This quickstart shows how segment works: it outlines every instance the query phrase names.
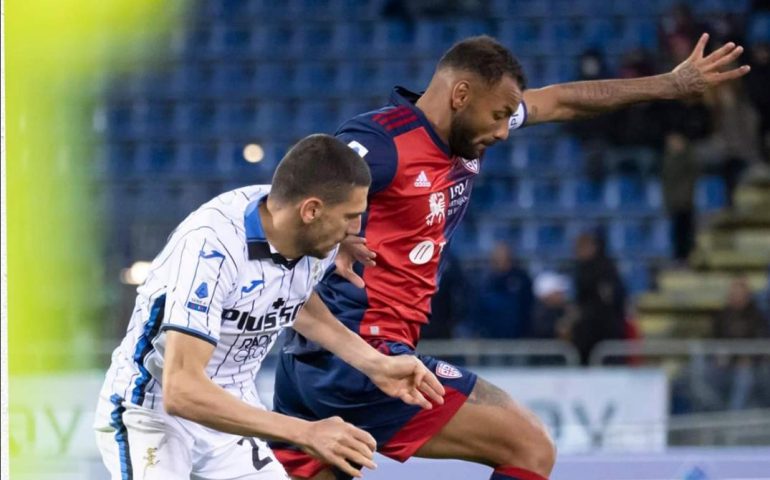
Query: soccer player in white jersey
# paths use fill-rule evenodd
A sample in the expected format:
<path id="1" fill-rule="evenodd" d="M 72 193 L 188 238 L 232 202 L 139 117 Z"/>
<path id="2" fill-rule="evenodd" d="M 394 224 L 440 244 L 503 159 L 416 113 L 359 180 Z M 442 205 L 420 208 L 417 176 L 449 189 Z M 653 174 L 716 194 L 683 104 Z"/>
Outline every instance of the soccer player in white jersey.
<path id="1" fill-rule="evenodd" d="M 200 207 L 180 224 L 153 262 L 147 279 L 138 289 L 136 305 L 125 338 L 116 349 L 100 395 L 95 422 L 97 440 L 102 457 L 113 479 L 253 479 L 268 480 L 289 478 L 262 439 L 279 440 L 295 444 L 308 453 L 357 477 L 362 465 L 371 469 L 375 441 L 370 435 L 337 417 L 313 422 L 266 411 L 258 398 L 254 378 L 264 358 L 282 329 L 289 326 L 333 352 L 368 376 L 381 390 L 408 403 L 431 408 L 431 401 L 441 404 L 444 391 L 437 379 L 413 356 L 392 357 L 381 354 L 336 320 L 312 290 L 334 260 L 340 241 L 359 232 L 371 178 L 367 165 L 353 150 L 331 136 L 313 135 L 298 142 L 279 163 L 271 186 L 251 186 L 224 193 Z"/>

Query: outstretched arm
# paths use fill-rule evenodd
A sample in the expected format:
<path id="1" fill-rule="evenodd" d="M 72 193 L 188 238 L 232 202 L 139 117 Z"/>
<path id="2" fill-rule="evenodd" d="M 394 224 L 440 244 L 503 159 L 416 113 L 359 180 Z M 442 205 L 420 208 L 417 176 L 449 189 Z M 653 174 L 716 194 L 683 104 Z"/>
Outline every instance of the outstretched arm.
<path id="1" fill-rule="evenodd" d="M 626 79 L 571 82 L 525 91 L 523 98 L 528 110 L 527 125 L 538 123 L 557 121 L 566 121 L 593 116 L 602 113 L 612 111 L 636 103 L 657 100 L 681 99 L 701 95 L 709 88 L 745 75 L 751 70 L 747 64 L 727 71 L 721 71 L 742 54 L 744 48 L 729 42 L 705 57 L 704 50 L 709 37 L 704 32 L 689 57 L 669 73 L 654 76 Z"/>

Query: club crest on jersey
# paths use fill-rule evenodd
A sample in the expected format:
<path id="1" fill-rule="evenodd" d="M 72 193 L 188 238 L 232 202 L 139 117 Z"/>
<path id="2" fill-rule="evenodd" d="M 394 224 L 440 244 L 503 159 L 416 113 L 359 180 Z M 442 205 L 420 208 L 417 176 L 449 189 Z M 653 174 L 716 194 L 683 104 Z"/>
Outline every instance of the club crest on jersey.
<path id="1" fill-rule="evenodd" d="M 205 298 L 209 295 L 207 283 L 206 282 L 202 282 L 194 292 L 196 296 L 200 299 L 204 299 Z"/>
<path id="2" fill-rule="evenodd" d="M 442 361 L 439 361 L 436 367 L 436 375 L 444 378 L 453 379 L 462 377 L 461 371 L 454 366 Z"/>
<path id="3" fill-rule="evenodd" d="M 420 171 L 420 172 L 414 183 L 414 186 L 420 188 L 427 188 L 431 187 L 432 183 L 429 180 L 425 172 L 426 171 Z"/>
<path id="4" fill-rule="evenodd" d="M 475 174 L 479 173 L 479 160 L 477 159 L 473 159 L 469 160 L 464 158 L 461 158 L 462 163 L 465 168 L 469 171 Z"/>
<path id="5" fill-rule="evenodd" d="M 444 192 L 433 192 L 429 198 L 429 206 L 430 212 L 426 217 L 426 222 L 428 226 L 432 226 L 434 223 L 439 224 L 443 221 L 445 215 L 446 203 Z"/>

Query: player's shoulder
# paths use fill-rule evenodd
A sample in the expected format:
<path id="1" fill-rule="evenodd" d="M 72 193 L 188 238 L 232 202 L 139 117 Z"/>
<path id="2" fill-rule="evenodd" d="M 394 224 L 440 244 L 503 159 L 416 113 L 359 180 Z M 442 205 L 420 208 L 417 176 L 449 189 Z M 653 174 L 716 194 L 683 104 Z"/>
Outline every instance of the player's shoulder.
<path id="1" fill-rule="evenodd" d="M 252 203 L 257 201 L 271 190 L 269 185 L 252 185 L 225 192 L 213 198 L 202 205 L 188 216 L 178 229 L 182 233 L 189 232 L 189 234 L 205 238 L 213 242 L 217 242 L 234 252 L 243 250 L 242 246 L 246 244 L 245 214 L 247 210 Z"/>

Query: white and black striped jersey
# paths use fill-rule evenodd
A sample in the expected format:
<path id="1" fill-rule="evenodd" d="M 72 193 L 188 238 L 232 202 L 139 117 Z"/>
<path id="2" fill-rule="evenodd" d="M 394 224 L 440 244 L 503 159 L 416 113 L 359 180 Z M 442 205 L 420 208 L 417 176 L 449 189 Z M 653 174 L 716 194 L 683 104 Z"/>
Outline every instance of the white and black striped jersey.
<path id="1" fill-rule="evenodd" d="M 281 256 L 266 240 L 260 219 L 258 205 L 265 200 L 270 186 L 246 187 L 225 193 L 206 203 L 186 218 L 170 236 L 166 245 L 152 263 L 147 279 L 139 288 L 135 307 L 124 340 L 114 352 L 102 393 L 108 397 L 117 395 L 127 402 L 148 408 L 162 409 L 162 375 L 165 335 L 170 330 L 182 332 L 213 344 L 215 348 L 206 372 L 215 383 L 249 403 L 260 405 L 254 381 L 263 359 L 282 329 L 293 324 L 298 311 L 309 298 L 315 286 L 334 259 L 336 249 L 323 259 L 305 257 L 289 260 Z"/>

